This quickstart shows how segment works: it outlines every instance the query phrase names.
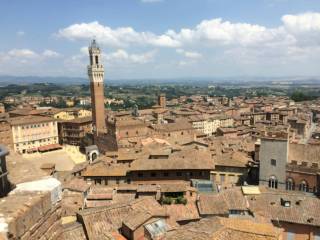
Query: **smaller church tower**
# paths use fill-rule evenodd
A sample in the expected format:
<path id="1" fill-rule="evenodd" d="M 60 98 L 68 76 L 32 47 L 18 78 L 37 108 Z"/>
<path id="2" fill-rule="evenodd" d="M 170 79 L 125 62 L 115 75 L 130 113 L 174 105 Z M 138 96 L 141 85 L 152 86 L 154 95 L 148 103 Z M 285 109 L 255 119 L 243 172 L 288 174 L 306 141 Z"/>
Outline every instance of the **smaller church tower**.
<path id="1" fill-rule="evenodd" d="M 88 66 L 88 74 L 90 81 L 91 99 L 92 105 L 92 109 L 93 125 L 94 133 L 97 137 L 100 133 L 101 134 L 106 132 L 105 113 L 104 100 L 104 68 L 102 64 L 101 57 L 101 51 L 98 45 L 94 39 L 88 49 L 89 51 L 90 63 Z"/>

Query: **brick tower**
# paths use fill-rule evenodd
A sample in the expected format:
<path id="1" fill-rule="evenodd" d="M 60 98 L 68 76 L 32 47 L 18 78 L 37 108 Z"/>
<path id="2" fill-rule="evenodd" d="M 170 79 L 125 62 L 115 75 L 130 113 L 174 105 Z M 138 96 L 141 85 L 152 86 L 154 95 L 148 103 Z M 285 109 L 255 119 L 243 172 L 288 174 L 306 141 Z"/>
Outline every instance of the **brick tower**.
<path id="1" fill-rule="evenodd" d="M 88 66 L 88 74 L 90 81 L 91 98 L 92 106 L 93 126 L 94 134 L 97 136 L 106 132 L 105 116 L 104 97 L 104 68 L 101 61 L 101 50 L 94 39 L 89 47 L 89 51 L 90 63 Z"/>
<path id="2" fill-rule="evenodd" d="M 162 94 L 159 94 L 158 97 L 158 105 L 162 107 L 162 108 L 166 108 L 166 96 L 163 92 Z"/>

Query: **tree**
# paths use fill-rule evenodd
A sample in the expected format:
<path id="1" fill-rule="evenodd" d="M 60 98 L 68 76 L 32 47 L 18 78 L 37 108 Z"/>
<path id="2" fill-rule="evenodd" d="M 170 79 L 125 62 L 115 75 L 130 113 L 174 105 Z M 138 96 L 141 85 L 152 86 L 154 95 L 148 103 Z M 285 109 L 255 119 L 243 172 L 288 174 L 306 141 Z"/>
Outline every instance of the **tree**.
<path id="1" fill-rule="evenodd" d="M 316 99 L 316 97 L 311 95 L 312 96 L 304 94 L 302 91 L 296 91 L 292 93 L 290 97 L 293 100 L 297 102 L 304 101 L 312 100 Z"/>

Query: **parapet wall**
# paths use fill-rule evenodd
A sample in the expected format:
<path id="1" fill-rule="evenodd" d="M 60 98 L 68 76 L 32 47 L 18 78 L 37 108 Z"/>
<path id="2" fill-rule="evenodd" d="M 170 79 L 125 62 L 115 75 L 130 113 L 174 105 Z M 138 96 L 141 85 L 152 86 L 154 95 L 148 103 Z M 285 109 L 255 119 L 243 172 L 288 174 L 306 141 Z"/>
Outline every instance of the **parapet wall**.
<path id="1" fill-rule="evenodd" d="M 6 234 L 8 239 L 21 239 L 25 240 L 42 239 L 58 239 L 58 235 L 62 232 L 62 227 L 60 222 L 61 216 L 61 210 L 60 203 L 52 205 L 50 192 L 24 192 L 10 195 L 2 200 L 0 204 L 0 212 L 3 214 L 2 219 L 7 225 Z"/>

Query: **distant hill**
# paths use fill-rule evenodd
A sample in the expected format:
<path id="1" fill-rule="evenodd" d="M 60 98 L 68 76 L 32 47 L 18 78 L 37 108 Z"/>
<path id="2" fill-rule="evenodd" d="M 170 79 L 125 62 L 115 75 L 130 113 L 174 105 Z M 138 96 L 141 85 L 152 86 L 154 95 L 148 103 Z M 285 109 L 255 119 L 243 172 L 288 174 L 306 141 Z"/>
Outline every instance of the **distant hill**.
<path id="1" fill-rule="evenodd" d="M 236 85 L 244 85 L 248 84 L 263 85 L 268 85 L 272 84 L 276 85 L 281 84 L 289 85 L 296 84 L 320 84 L 320 77 L 307 77 L 301 76 L 279 77 L 267 77 L 245 76 L 235 76 L 233 77 L 198 77 L 182 78 L 160 79 L 152 79 L 148 78 L 142 79 L 105 79 L 105 82 L 110 85 L 144 85 L 179 84 L 194 85 L 196 81 L 197 85 L 217 84 Z M 0 75 L 0 86 L 5 86 L 11 84 L 16 84 L 20 85 L 38 83 L 54 83 L 60 85 L 68 85 L 89 84 L 88 78 L 78 77 L 65 77 L 61 76 L 57 77 L 24 76 L 10 76 Z"/>
<path id="2" fill-rule="evenodd" d="M 47 83 L 66 84 L 84 84 L 88 83 L 88 79 L 84 78 L 76 77 L 49 77 L 29 76 L 0 76 L 0 86 L 4 86 L 10 84 L 22 84 L 43 83 Z"/>

